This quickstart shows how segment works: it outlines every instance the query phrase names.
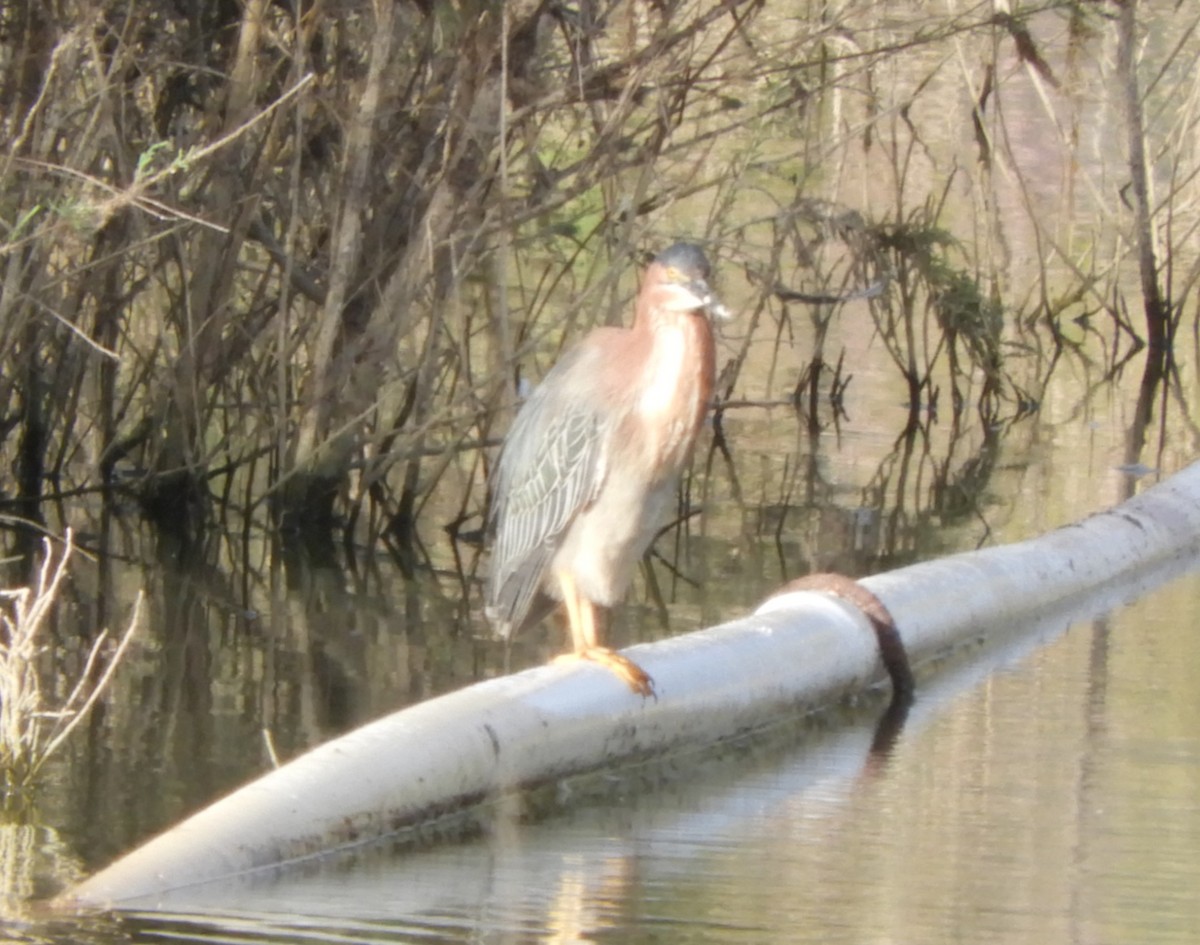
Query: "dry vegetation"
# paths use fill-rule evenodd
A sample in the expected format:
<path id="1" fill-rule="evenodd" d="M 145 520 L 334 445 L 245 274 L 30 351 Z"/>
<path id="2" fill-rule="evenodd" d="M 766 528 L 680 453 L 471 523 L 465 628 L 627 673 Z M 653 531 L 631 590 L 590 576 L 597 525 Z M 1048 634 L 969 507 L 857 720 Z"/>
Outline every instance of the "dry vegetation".
<path id="1" fill-rule="evenodd" d="M 108 631 L 101 631 L 92 643 L 76 678 L 65 682 L 69 687 L 59 700 L 42 688 L 41 656 L 49 651 L 51 611 L 60 604 L 60 591 L 73 548 L 69 531 L 62 549 L 56 557 L 50 540 L 43 542 L 43 556 L 33 583 L 28 587 L 0 590 L 0 778 L 0 799 L 23 792 L 35 782 L 42 767 L 83 720 L 105 690 L 139 624 L 141 598 L 140 594 L 128 626 L 110 653 Z"/>
<path id="2" fill-rule="evenodd" d="M 456 489 L 464 522 L 483 505 L 487 444 L 495 442 L 521 374 L 537 377 L 556 348 L 594 320 L 619 318 L 636 260 L 678 234 L 705 240 L 739 290 L 746 330 L 789 335 L 794 311 L 813 311 L 818 330 L 812 365 L 794 394 L 812 410 L 846 383 L 823 363 L 821 339 L 842 298 L 868 298 L 880 334 L 910 390 L 914 413 L 948 382 L 955 415 L 972 406 L 987 424 L 1035 406 L 1039 395 L 1005 373 L 1004 343 L 1056 353 L 1070 346 L 1070 320 L 1102 312 L 1112 367 L 1129 355 L 1135 335 L 1168 352 L 1198 268 L 1164 269 L 1164 248 L 1193 238 L 1195 108 L 1163 106 L 1169 81 L 1177 104 L 1197 96 L 1185 64 L 1196 21 L 1178 23 L 1176 46 L 1152 45 L 1153 62 L 1141 63 L 1145 30 L 1133 1 L 962 6 L 953 14 L 864 0 L 798 7 L 759 0 L 524 0 L 135 3 L 13 0 L 0 6 L 0 98 L 5 151 L 0 198 L 0 464 L 15 475 L 2 491 L 12 513 L 37 518 L 44 503 L 91 493 L 131 492 L 159 525 L 188 533 L 222 513 L 271 510 L 274 524 L 327 537 L 338 529 L 408 548 L 423 504 L 435 489 Z M 1067 154 L 1077 146 L 1087 90 L 1115 76 L 1127 93 L 1127 141 L 1149 144 L 1103 192 L 1083 172 L 1068 182 L 1094 217 L 1088 234 L 1045 228 L 1004 112 L 1008 88 L 1034 89 Z M 1027 205 L 1039 277 L 1014 286 L 994 206 L 998 178 Z M 919 112 L 949 82 L 966 162 L 935 160 Z M 894 194 L 849 202 L 841 185 L 858 159 Z M 1140 265 L 1147 329 L 1113 287 L 1128 258 Z M 946 224 L 947 204 L 973 206 L 975 233 Z M 1115 42 L 1119 54 L 1088 79 L 1080 61 Z M 746 349 L 724 370 L 722 397 L 733 394 Z M 1095 248 L 1113 228 L 1128 236 L 1112 253 Z M 1146 167 L 1163 169 L 1168 193 L 1156 197 Z M 1049 63 L 1038 29 L 1056 34 L 1058 60 Z M 1049 269 L 1073 274 L 1056 286 Z"/>

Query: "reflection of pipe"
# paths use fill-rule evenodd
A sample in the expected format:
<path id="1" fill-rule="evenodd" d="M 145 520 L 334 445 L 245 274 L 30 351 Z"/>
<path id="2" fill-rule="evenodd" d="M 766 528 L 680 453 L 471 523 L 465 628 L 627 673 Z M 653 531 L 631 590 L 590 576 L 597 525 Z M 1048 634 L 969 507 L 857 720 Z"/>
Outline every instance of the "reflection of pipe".
<path id="1" fill-rule="evenodd" d="M 801 592 L 777 596 L 752 616 L 714 628 L 629 650 L 658 683 L 658 701 L 639 699 L 607 671 L 587 664 L 553 665 L 482 683 L 403 710 L 326 744 L 242 788 L 136 850 L 66 894 L 64 905 L 148 904 L 169 891 L 262 870 L 416 827 L 438 828 L 447 818 L 524 787 L 749 732 L 871 684 L 883 676 L 873 631 L 854 607 L 819 594 Z M 1093 595 L 1106 596 L 1200 550 L 1200 463 L 1115 509 L 1027 542 L 960 555 L 863 579 L 895 618 L 915 667 L 968 643 L 1019 635 L 1023 622 Z"/>

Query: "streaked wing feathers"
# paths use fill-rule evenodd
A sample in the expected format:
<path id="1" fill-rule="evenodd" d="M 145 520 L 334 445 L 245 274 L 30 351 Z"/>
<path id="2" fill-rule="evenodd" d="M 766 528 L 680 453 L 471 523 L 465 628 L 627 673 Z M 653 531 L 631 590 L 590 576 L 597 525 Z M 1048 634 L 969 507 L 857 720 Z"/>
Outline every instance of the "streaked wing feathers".
<path id="1" fill-rule="evenodd" d="M 579 396 L 566 372 L 554 372 L 521 409 L 507 438 L 493 476 L 492 527 L 495 533 L 486 598 L 488 612 L 503 634 L 517 630 L 525 619 L 564 532 L 578 513 L 595 499 L 605 475 L 605 435 L 599 414 L 587 406 L 587 398 Z"/>

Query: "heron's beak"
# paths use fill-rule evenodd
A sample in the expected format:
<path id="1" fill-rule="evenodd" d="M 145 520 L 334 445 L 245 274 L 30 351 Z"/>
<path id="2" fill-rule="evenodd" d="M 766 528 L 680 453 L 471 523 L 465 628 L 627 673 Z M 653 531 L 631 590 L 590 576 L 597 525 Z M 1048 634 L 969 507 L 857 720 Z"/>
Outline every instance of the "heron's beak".
<path id="1" fill-rule="evenodd" d="M 724 321 L 733 317 L 730 309 L 722 303 L 704 280 L 694 280 L 687 285 L 688 290 L 699 300 L 701 308 L 713 319 L 719 321 Z"/>

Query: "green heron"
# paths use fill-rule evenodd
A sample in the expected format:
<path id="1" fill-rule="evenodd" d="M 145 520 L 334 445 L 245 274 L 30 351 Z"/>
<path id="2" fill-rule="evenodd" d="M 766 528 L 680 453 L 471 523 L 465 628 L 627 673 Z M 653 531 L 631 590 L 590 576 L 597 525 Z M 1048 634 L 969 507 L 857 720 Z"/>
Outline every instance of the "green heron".
<path id="1" fill-rule="evenodd" d="M 521 408 L 505 440 L 491 479 L 493 550 L 485 593 L 486 611 L 498 634 L 506 638 L 544 618 L 560 601 L 565 605 L 573 652 L 562 658 L 586 658 L 608 667 L 640 695 L 654 695 L 653 680 L 639 665 L 599 643 L 595 609 L 612 607 L 625 593 L 635 568 L 661 526 L 706 415 L 714 377 L 715 355 L 710 317 L 723 318 L 728 314 L 708 286 L 709 262 L 694 244 L 677 243 L 656 256 L 643 277 L 632 328 L 602 327 L 594 330 L 560 359 Z"/>

